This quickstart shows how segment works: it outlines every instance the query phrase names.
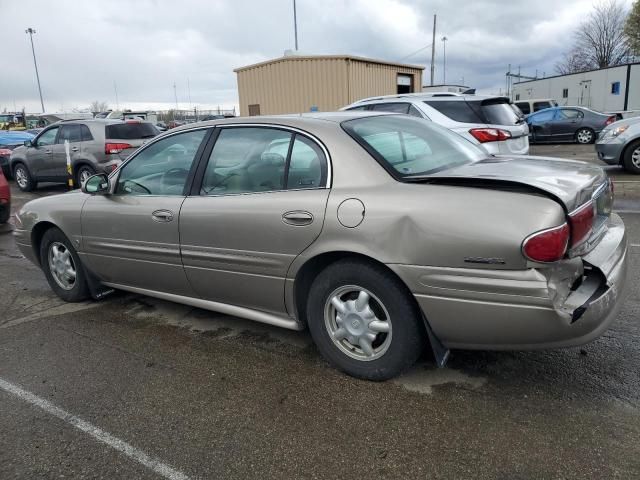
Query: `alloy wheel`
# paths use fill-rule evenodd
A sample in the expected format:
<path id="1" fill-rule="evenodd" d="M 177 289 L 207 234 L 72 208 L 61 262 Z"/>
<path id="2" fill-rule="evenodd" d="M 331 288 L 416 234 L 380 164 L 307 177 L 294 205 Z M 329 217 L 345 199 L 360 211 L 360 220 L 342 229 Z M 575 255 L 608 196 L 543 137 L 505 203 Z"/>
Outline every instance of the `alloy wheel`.
<path id="1" fill-rule="evenodd" d="M 23 167 L 20 166 L 16 168 L 15 173 L 16 181 L 21 188 L 25 188 L 28 184 L 28 179 L 27 174 Z"/>
<path id="2" fill-rule="evenodd" d="M 368 290 L 359 286 L 350 285 L 337 288 L 327 298 L 324 311 L 325 326 L 333 343 L 344 353 L 350 357 L 362 361 L 370 361 L 382 357 L 388 349 L 392 339 L 392 326 L 390 317 L 387 310 L 380 300 Z"/>
<path id="3" fill-rule="evenodd" d="M 80 184 L 82 185 L 92 176 L 89 170 L 85 168 L 80 171 L 79 180 L 80 178 Z"/>
<path id="4" fill-rule="evenodd" d="M 74 287 L 76 279 L 76 270 L 73 259 L 69 250 L 65 245 L 59 242 L 53 242 L 49 247 L 48 262 L 50 271 L 54 279 L 59 286 L 65 290 L 70 290 Z"/>

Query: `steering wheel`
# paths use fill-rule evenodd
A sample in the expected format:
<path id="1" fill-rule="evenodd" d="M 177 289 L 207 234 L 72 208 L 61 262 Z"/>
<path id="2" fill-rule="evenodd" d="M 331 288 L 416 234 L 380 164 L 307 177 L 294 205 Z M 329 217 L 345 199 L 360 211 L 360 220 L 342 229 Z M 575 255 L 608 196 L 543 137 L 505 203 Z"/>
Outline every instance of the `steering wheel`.
<path id="1" fill-rule="evenodd" d="M 141 184 L 132 180 L 126 179 L 123 188 L 126 192 L 127 191 L 131 192 L 131 190 L 127 185 L 127 183 L 133 184 L 145 193 L 150 195 L 152 193 L 148 188 Z"/>
<path id="2" fill-rule="evenodd" d="M 187 178 L 189 171 L 183 168 L 171 168 L 162 174 L 161 182 L 163 186 L 169 184 L 168 180 L 172 177 Z"/>

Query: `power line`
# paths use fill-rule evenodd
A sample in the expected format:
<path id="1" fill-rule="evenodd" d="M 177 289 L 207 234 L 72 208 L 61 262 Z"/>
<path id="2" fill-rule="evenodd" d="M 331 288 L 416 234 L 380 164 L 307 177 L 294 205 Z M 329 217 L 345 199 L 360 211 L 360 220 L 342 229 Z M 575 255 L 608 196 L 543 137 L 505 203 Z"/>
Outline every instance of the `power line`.
<path id="1" fill-rule="evenodd" d="M 429 48 L 433 45 L 431 44 L 429 44 L 404 57 L 397 61 L 401 62 L 415 55 L 420 52 Z"/>

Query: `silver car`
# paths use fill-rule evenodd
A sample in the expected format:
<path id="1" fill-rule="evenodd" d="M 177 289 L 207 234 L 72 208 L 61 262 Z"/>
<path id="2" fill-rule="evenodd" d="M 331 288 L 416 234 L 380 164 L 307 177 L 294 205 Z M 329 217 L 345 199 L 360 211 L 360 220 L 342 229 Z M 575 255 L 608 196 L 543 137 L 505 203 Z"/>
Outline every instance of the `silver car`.
<path id="1" fill-rule="evenodd" d="M 572 346 L 589 342 L 603 333 L 619 312 L 626 288 L 627 241 L 621 217 L 612 212 L 611 184 L 601 168 L 580 162 L 532 157 L 496 158 L 450 131 L 425 120 L 408 116 L 365 112 L 340 112 L 289 116 L 238 118 L 189 125 L 164 133 L 141 148 L 112 174 L 91 176 L 81 190 L 28 202 L 17 215 L 15 237 L 22 254 L 42 268 L 52 289 L 65 301 L 102 297 L 112 289 L 126 290 L 297 330 L 308 327 L 320 352 L 332 364 L 353 376 L 375 380 L 389 379 L 409 367 L 429 344 L 442 365 L 450 348 L 481 349 L 525 349 Z"/>
<path id="2" fill-rule="evenodd" d="M 58 122 L 43 129 L 33 140 L 25 141 L 24 145 L 14 149 L 9 160 L 10 169 L 19 188 L 24 191 L 30 191 L 37 188 L 38 182 L 49 182 L 66 183 L 70 180 L 67 168 L 67 160 L 71 165 L 71 176 L 76 186 L 79 186 L 95 173 L 111 173 L 130 154 L 144 142 L 160 133 L 152 123 L 135 120 L 124 121 L 118 120 L 67 120 Z M 68 143 L 68 159 L 66 144 Z"/>
<path id="3" fill-rule="evenodd" d="M 491 154 L 524 155 L 529 153 L 529 129 L 520 111 L 514 109 L 508 98 L 492 96 L 444 92 L 442 93 L 420 93 L 393 95 L 363 99 L 343 108 L 342 110 L 368 110 L 372 111 L 401 113 L 428 119 L 457 133 L 473 143 L 480 144 Z"/>
<path id="4" fill-rule="evenodd" d="M 609 125 L 603 130 L 598 138 L 595 146 L 599 159 L 609 164 L 616 165 L 622 165 L 629 173 L 640 174 L 640 117 L 635 117 L 618 121 Z"/>

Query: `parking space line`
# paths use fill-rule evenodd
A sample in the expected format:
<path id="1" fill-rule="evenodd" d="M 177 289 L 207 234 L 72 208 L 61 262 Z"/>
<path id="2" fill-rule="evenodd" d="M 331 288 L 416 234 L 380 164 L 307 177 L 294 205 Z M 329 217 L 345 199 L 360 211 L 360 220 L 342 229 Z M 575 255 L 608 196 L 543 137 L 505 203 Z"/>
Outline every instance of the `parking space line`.
<path id="1" fill-rule="evenodd" d="M 101 442 L 122 453 L 165 478 L 171 480 L 189 480 L 188 476 L 155 458 L 148 455 L 124 441 L 114 436 L 92 424 L 66 411 L 46 400 L 12 383 L 0 378 L 0 389 L 9 393 L 32 405 L 36 406 L 48 413 L 62 420 L 68 424 L 86 433 Z"/>

